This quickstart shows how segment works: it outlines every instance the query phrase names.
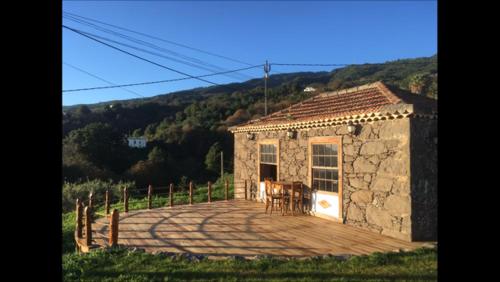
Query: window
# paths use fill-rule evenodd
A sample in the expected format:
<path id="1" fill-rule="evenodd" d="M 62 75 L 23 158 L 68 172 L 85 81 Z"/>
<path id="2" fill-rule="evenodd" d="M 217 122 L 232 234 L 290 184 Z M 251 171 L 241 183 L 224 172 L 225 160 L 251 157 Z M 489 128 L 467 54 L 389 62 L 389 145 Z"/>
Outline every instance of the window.
<path id="1" fill-rule="evenodd" d="M 339 178 L 338 171 L 338 144 L 312 144 L 312 188 L 323 191 L 334 192 L 338 193 L 338 182 Z"/>
<path id="2" fill-rule="evenodd" d="M 277 163 L 276 153 L 277 151 L 276 145 L 272 144 L 261 144 L 260 147 L 260 162 L 266 164 L 271 164 L 276 165 Z"/>

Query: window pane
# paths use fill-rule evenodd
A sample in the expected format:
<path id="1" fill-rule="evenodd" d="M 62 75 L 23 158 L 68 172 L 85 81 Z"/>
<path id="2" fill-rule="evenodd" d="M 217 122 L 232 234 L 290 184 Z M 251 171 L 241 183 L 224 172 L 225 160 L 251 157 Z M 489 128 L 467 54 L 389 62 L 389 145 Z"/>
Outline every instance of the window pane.
<path id="1" fill-rule="evenodd" d="M 336 183 L 332 183 L 332 192 L 338 192 L 338 182 L 334 182 Z"/>
<path id="2" fill-rule="evenodd" d="M 335 170 L 331 170 L 332 174 L 332 177 L 330 179 L 334 180 L 338 180 L 338 169 L 333 169 Z"/>
<path id="3" fill-rule="evenodd" d="M 332 155 L 333 155 L 337 156 L 338 152 L 338 145 L 336 144 L 332 144 Z"/>
<path id="4" fill-rule="evenodd" d="M 326 145 L 325 146 L 325 155 L 331 155 L 332 153 L 332 145 L 330 144 Z"/>
<path id="5" fill-rule="evenodd" d="M 331 166 L 334 167 L 338 167 L 338 160 L 337 156 L 332 156 L 331 159 Z"/>
<path id="6" fill-rule="evenodd" d="M 328 179 L 332 179 L 333 175 L 332 171 L 331 170 L 327 170 L 326 173 L 326 177 L 324 178 Z"/>
<path id="7" fill-rule="evenodd" d="M 329 157 L 325 157 L 325 161 L 324 166 L 326 167 L 330 167 L 332 162 L 331 161 L 331 157 L 327 156 Z"/>
<path id="8" fill-rule="evenodd" d="M 332 189 L 332 183 L 333 182 L 329 181 L 324 182 L 326 183 L 325 189 L 326 191 L 330 191 L 331 193 Z"/>

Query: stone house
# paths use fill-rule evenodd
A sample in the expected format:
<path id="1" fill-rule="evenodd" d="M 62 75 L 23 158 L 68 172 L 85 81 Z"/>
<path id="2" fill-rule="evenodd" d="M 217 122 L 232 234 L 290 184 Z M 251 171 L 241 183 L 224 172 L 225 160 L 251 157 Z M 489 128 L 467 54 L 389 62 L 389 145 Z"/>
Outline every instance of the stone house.
<path id="1" fill-rule="evenodd" d="M 239 183 L 244 180 L 250 181 L 257 192 L 257 200 L 262 201 L 265 196 L 263 178 L 267 177 L 284 181 L 301 181 L 313 190 L 311 214 L 408 241 L 437 240 L 437 105 L 436 100 L 388 87 L 381 82 L 369 84 L 339 91 L 322 93 L 278 112 L 228 128 L 234 135 L 234 179 L 238 180 L 235 197 L 244 197 L 243 185 Z"/>

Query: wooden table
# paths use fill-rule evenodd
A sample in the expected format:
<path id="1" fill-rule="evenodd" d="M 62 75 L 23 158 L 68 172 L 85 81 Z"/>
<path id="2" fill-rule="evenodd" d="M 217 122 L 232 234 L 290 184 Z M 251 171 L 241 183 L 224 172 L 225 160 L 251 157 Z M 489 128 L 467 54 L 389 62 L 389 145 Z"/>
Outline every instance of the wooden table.
<path id="1" fill-rule="evenodd" d="M 282 205 L 284 205 L 284 199 L 286 191 L 292 190 L 293 187 L 293 182 L 291 181 L 272 181 L 271 184 L 273 189 L 276 187 L 280 187 L 282 192 Z M 290 201 L 292 216 L 294 213 L 294 195 L 293 190 L 292 193 L 289 193 L 290 197 Z M 284 208 L 282 211 L 282 215 L 284 215 Z"/>

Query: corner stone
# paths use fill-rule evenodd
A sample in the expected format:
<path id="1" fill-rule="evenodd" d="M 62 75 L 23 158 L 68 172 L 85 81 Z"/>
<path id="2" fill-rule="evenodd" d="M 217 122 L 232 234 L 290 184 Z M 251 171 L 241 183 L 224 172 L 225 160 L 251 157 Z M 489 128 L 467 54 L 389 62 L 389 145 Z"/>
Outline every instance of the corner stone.
<path id="1" fill-rule="evenodd" d="M 392 226 L 392 219 L 390 215 L 387 211 L 382 210 L 370 205 L 369 205 L 366 210 L 366 214 L 367 222 L 381 227 L 387 228 L 391 228 Z"/>
<path id="2" fill-rule="evenodd" d="M 398 216 L 408 216 L 410 213 L 411 206 L 410 205 L 410 201 L 409 197 L 404 197 L 393 195 L 391 195 L 385 200 L 384 207 L 388 210 L 391 215 Z"/>
<path id="3" fill-rule="evenodd" d="M 391 190 L 393 183 L 393 179 L 384 177 L 377 176 L 373 181 L 372 183 L 373 183 L 371 187 L 370 188 L 371 190 L 378 191 L 386 192 L 391 191 Z"/>

